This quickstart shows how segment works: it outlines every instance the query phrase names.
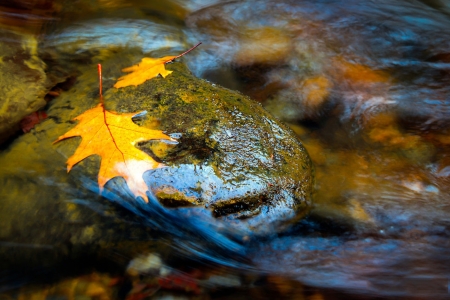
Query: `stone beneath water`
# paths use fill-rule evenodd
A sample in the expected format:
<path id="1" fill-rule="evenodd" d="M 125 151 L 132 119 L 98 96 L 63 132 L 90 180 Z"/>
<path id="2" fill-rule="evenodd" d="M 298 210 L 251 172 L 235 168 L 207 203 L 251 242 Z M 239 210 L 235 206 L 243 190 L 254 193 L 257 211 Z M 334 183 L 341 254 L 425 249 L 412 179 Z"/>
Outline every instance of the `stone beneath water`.
<path id="1" fill-rule="evenodd" d="M 25 34 L 18 34 L 0 28 L 0 72 L 1 76 L 0 85 L 0 144 L 14 134 L 19 128 L 19 123 L 21 119 L 43 107 L 46 103 L 44 97 L 48 89 L 47 77 L 44 71 L 45 65 L 43 61 L 37 57 L 37 41 L 33 36 Z"/>
<path id="2" fill-rule="evenodd" d="M 450 88 L 448 76 L 448 67 L 450 43 L 450 19 L 442 12 L 430 7 L 430 3 L 444 11 L 449 6 L 430 1 L 378 1 L 361 5 L 361 1 L 277 1 L 260 0 L 256 1 L 228 1 L 192 12 L 186 19 L 186 24 L 204 44 L 196 53 L 197 57 L 189 67 L 198 75 L 208 78 L 216 78 L 215 74 L 230 72 L 242 79 L 238 88 L 262 102 L 268 110 L 285 121 L 292 122 L 311 120 L 319 121 L 339 115 L 341 122 L 351 124 L 357 121 L 363 123 L 379 113 L 393 112 L 406 123 L 420 127 L 425 124 L 447 128 L 450 114 L 449 102 Z M 231 87 L 230 81 L 221 81 L 224 86 Z M 202 64 L 194 63 L 202 60 Z"/>
<path id="3" fill-rule="evenodd" d="M 155 126 L 178 139 L 178 144 L 166 144 L 161 141 L 142 142 L 138 147 L 167 166 L 145 172 L 143 177 L 161 205 L 156 215 L 158 219 L 145 218 L 150 207 L 132 196 L 122 178 L 118 177 L 106 184 L 105 196 L 132 210 L 136 216 L 126 214 L 125 220 L 119 207 L 97 194 L 98 157 L 89 157 L 78 164 L 67 175 L 65 162 L 79 144 L 81 138 L 71 138 L 53 145 L 53 140 L 75 126 L 72 119 L 98 103 L 98 82 L 95 68 L 85 67 L 75 86 L 52 101 L 48 111 L 49 117 L 30 132 L 18 138 L 0 154 L 2 169 L 0 176 L 2 207 L 0 211 L 0 238 L 9 245 L 0 249 L 0 256 L 11 256 L 11 251 L 42 251 L 51 254 L 34 262 L 40 266 L 68 256 L 76 256 L 92 249 L 114 247 L 132 239 L 134 245 L 125 247 L 129 253 L 138 253 L 138 244 L 149 251 L 149 239 L 155 238 L 153 228 L 145 229 L 141 222 L 154 225 L 156 229 L 178 234 L 190 226 L 211 232 L 211 228 L 220 229 L 241 237 L 273 233 L 282 230 L 306 214 L 312 204 L 311 196 L 313 181 L 312 165 L 306 150 L 289 129 L 275 120 L 259 105 L 241 94 L 195 78 L 183 64 L 175 63 L 167 66 L 173 73 L 165 78 L 155 78 L 139 86 L 120 89 L 112 88 L 121 68 L 135 63 L 136 55 L 122 54 L 103 60 L 103 74 L 112 79 L 104 79 L 104 96 L 107 109 L 125 113 L 147 110 L 146 116 L 134 120 L 141 126 Z M 162 218 L 166 214 L 179 222 L 170 225 L 171 220 Z"/>

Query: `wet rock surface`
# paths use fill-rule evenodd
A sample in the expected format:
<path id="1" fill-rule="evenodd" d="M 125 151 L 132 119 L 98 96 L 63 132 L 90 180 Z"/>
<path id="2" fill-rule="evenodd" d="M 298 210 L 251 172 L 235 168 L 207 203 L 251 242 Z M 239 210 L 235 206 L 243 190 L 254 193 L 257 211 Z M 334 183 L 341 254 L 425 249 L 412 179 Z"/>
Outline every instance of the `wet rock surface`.
<path id="1" fill-rule="evenodd" d="M 289 129 L 275 121 L 261 106 L 242 95 L 198 80 L 194 81 L 188 71 L 178 64 L 168 67 L 175 72 L 168 78 L 151 81 L 141 87 L 113 90 L 105 94 L 105 100 L 117 104 L 114 110 L 125 111 L 126 105 L 122 99 L 129 99 L 134 95 L 133 103 L 126 109 L 134 110 L 145 109 L 160 121 L 160 128 L 168 133 L 179 134 L 179 144 L 160 156 L 160 160 L 169 167 L 149 171 L 144 177 L 152 190 L 162 203 L 168 206 L 201 205 L 210 209 L 215 216 L 242 220 L 238 223 L 248 224 L 255 232 L 269 232 L 277 227 L 270 229 L 271 225 L 293 218 L 305 211 L 310 206 L 312 181 L 311 165 L 306 151 Z M 146 146 L 151 152 L 152 144 Z"/>
<path id="2" fill-rule="evenodd" d="M 313 179 L 312 166 L 307 152 L 289 129 L 276 121 L 259 105 L 243 95 L 195 78 L 181 62 L 166 66 L 174 73 L 165 78 L 156 78 L 136 87 L 117 89 L 112 87 L 122 68 L 135 62 L 136 55 L 123 53 L 103 61 L 103 74 L 107 74 L 104 96 L 107 109 L 125 113 L 146 110 L 147 116 L 134 119 L 140 126 L 155 126 L 178 139 L 177 145 L 155 141 L 140 143 L 139 148 L 167 166 L 148 171 L 143 176 L 150 189 L 162 206 L 158 215 L 171 215 L 175 208 L 181 208 L 179 218 L 207 226 L 212 223 L 237 235 L 268 234 L 281 230 L 307 213 L 312 204 L 311 199 Z M 29 133 L 18 138 L 4 150 L 0 159 L 4 171 L 0 177 L 2 205 L 0 212 L 0 238 L 8 244 L 0 254 L 2 258 L 19 248 L 28 250 L 36 248 L 51 254 L 38 262 L 43 265 L 67 257 L 122 243 L 132 236 L 138 240 L 148 239 L 153 230 L 126 223 L 133 218 L 145 219 L 145 213 L 131 217 L 98 195 L 97 180 L 99 157 L 90 157 L 79 163 L 68 175 L 65 166 L 66 158 L 73 154 L 81 138 L 68 139 L 53 145 L 53 141 L 75 125 L 72 119 L 98 103 L 98 85 L 95 67 L 85 67 L 74 86 L 51 102 L 48 112 L 49 117 Z M 107 184 L 104 196 L 137 212 L 143 207 L 152 206 L 132 197 L 122 178 L 115 178 Z M 162 218 L 158 228 L 172 228 L 169 221 Z M 189 222 L 176 225 L 189 227 Z"/>

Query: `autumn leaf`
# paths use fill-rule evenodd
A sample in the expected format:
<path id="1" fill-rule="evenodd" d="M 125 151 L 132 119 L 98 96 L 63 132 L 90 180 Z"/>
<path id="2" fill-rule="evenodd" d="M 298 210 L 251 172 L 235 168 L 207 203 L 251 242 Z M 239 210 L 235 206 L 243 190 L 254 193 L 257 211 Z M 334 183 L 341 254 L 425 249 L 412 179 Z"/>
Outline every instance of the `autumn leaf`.
<path id="1" fill-rule="evenodd" d="M 157 162 L 151 157 L 144 152 L 135 147 L 136 143 L 143 141 L 159 139 L 174 141 L 174 140 L 159 130 L 150 129 L 136 125 L 131 118 L 138 113 L 131 113 L 119 114 L 104 110 L 103 104 L 97 106 L 74 118 L 80 122 L 72 129 L 57 139 L 54 143 L 70 137 L 81 136 L 82 140 L 76 151 L 67 161 L 67 171 L 69 172 L 75 164 L 92 155 L 96 154 L 101 156 L 101 163 L 98 178 L 99 189 L 101 193 L 108 180 L 121 175 L 126 181 L 128 186 L 135 196 L 140 196 L 147 200 L 146 192 L 148 188 L 143 179 L 143 173 L 148 170 L 165 166 Z"/>
<path id="2" fill-rule="evenodd" d="M 121 77 L 120 77 L 114 87 L 119 88 L 133 85 L 136 86 L 141 84 L 148 80 L 160 75 L 164 78 L 173 72 L 165 69 L 165 62 L 169 61 L 177 56 L 168 56 L 160 58 L 143 58 L 139 64 L 126 68 L 122 69 L 123 72 L 133 72 L 129 74 Z"/>
<path id="3" fill-rule="evenodd" d="M 130 86 L 136 86 L 141 84 L 148 80 L 156 77 L 160 75 L 165 78 L 173 72 L 165 69 L 165 64 L 166 64 L 186 54 L 194 49 L 202 43 L 198 43 L 198 44 L 186 51 L 179 55 L 175 56 L 167 56 L 160 58 L 143 58 L 139 64 L 128 67 L 121 70 L 124 72 L 131 73 L 124 76 L 120 77 L 114 87 L 119 88 Z"/>
<path id="4" fill-rule="evenodd" d="M 43 120 L 47 118 L 47 114 L 43 111 L 38 111 L 30 114 L 24 117 L 20 122 L 20 127 L 24 133 L 31 131 L 31 130 L 35 125 L 40 123 Z"/>

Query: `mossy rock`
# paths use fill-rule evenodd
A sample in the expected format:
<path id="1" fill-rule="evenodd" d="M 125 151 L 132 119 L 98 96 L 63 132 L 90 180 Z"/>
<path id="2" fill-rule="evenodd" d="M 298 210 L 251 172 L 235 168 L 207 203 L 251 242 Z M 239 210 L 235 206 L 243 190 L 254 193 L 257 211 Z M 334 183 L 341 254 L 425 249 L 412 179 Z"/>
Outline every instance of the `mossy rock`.
<path id="1" fill-rule="evenodd" d="M 183 63 L 178 62 L 165 66 L 174 72 L 165 78 L 155 78 L 136 87 L 112 88 L 116 78 L 122 75 L 120 69 L 136 62 L 136 55 L 112 55 L 103 61 L 105 107 L 109 110 L 121 113 L 147 111 L 146 116 L 135 120 L 138 125 L 158 128 L 177 138 L 178 144 L 169 145 L 159 141 L 142 142 L 138 147 L 166 166 L 148 171 L 142 175 L 150 191 L 169 215 L 176 212 L 178 217 L 198 227 L 212 225 L 242 238 L 279 232 L 306 214 L 312 205 L 313 169 L 307 152 L 291 131 L 268 114 L 260 105 L 241 94 L 194 77 Z M 145 212 L 152 203 L 147 204 L 132 195 L 122 178 L 117 177 L 107 182 L 102 198 L 98 193 L 97 180 L 100 158 L 94 155 L 79 163 L 67 174 L 65 160 L 73 154 L 80 142 L 80 138 L 72 138 L 53 144 L 57 138 L 75 126 L 72 119 L 98 104 L 99 98 L 96 69 L 94 65 L 82 68 L 82 74 L 72 88 L 52 101 L 48 109 L 49 118 L 10 144 L 0 155 L 0 162 L 4 171 L 0 174 L 2 207 L 0 211 L 0 238 L 10 243 L 13 250 L 16 245 L 38 245 L 44 251 L 57 252 L 60 257 L 117 245 L 134 238 L 137 244 L 152 235 L 152 227 L 144 228 L 128 223 L 133 216 L 116 210 L 122 206 L 113 205 L 106 198 L 111 199 L 139 215 L 140 220 L 145 219 Z M 168 224 L 156 224 L 154 220 L 148 221 L 160 230 L 168 228 Z M 187 224 L 176 224 L 180 228 L 191 226 Z"/>

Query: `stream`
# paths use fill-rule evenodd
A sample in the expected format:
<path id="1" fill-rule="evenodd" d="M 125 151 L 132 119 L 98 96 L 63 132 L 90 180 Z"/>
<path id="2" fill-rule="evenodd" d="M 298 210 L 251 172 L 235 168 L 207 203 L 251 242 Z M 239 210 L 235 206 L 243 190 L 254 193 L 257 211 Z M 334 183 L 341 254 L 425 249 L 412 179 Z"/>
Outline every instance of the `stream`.
<path id="1" fill-rule="evenodd" d="M 211 294 L 201 296 L 181 293 L 182 299 L 237 298 L 274 299 L 448 299 L 450 291 L 450 5 L 446 1 L 368 0 L 263 0 L 241 1 L 199 0 L 136 1 L 114 0 L 42 1 L 34 2 L 0 3 L 0 25 L 29 37 L 30 50 L 34 47 L 54 77 L 79 77 L 79 70 L 92 66 L 92 72 L 96 72 L 96 64 L 127 48 L 142 56 L 181 53 L 201 41 L 200 46 L 182 58 L 195 76 L 249 96 L 279 120 L 290 127 L 308 151 L 315 169 L 314 206 L 309 214 L 284 231 L 244 240 L 216 233 L 223 228 L 211 221 L 184 220 L 187 209 L 163 211 L 158 207 L 140 210 L 131 205 L 123 215 L 127 225 L 159 228 L 165 246 L 154 250 L 162 256 L 170 252 L 171 269 L 185 268 L 191 264 L 205 273 L 214 271 L 229 279 L 227 294 L 215 293 L 212 281 L 203 285 Z M 19 299 L 29 285 L 35 290 L 35 277 L 26 280 L 0 275 L 0 299 Z M 92 214 L 107 215 L 105 211 L 116 208 L 96 203 L 96 193 L 80 196 L 74 188 L 55 184 L 55 189 L 73 189 L 75 204 L 85 206 Z M 0 158 L 17 137 L 30 133 L 18 133 L 1 145 Z M 16 245 L 0 235 L 0 247 L 13 249 Z M 50 98 L 69 89 L 59 83 Z M 102 265 L 118 259 L 109 252 L 102 260 Z M 80 273 L 69 271 L 51 284 Z M 107 271 L 116 274 L 124 271 L 111 264 Z M 120 204 L 119 195 L 111 195 L 111 202 Z M 106 86 L 112 82 L 108 74 L 103 73 Z M 17 170 L 18 181 L 28 170 Z M 24 189 L 36 183 L 24 180 Z M 47 100 L 45 111 L 54 100 Z M 50 297 L 34 299 L 72 299 Z M 91 297 L 78 299 L 116 299 Z M 10 39 L 2 38 L 2 43 L 10 43 Z M 56 163 L 49 162 L 47 167 L 55 167 Z M 153 299 L 164 299 L 156 293 Z M 187 222 L 183 227 L 175 222 Z M 241 277 L 236 285 L 231 281 Z M 94 185 L 86 178 L 86 185 Z M 121 258 L 129 262 L 133 257 Z"/>

